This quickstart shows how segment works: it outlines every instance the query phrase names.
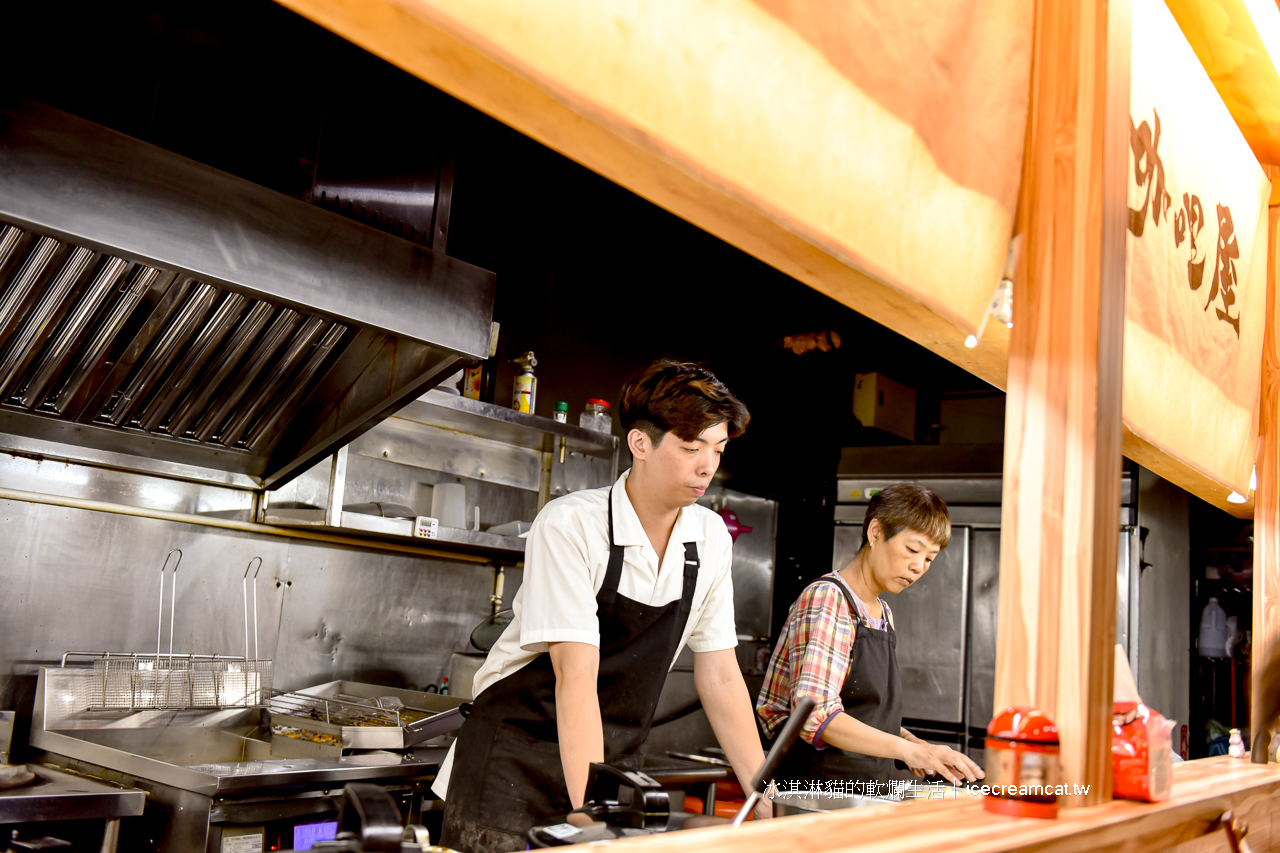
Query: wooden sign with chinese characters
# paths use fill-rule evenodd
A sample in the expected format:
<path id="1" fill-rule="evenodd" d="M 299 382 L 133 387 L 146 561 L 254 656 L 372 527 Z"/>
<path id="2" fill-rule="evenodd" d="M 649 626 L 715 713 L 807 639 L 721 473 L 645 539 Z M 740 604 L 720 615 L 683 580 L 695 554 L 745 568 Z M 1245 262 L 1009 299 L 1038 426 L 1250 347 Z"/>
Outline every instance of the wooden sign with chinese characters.
<path id="1" fill-rule="evenodd" d="M 1129 226 L 1127 249 L 1123 411 L 1125 424 L 1137 437 L 1233 490 L 1247 495 L 1257 445 L 1261 355 L 1266 298 L 1267 220 L 1269 182 L 1170 12 L 1161 0 L 1134 0 L 1130 113 Z"/>

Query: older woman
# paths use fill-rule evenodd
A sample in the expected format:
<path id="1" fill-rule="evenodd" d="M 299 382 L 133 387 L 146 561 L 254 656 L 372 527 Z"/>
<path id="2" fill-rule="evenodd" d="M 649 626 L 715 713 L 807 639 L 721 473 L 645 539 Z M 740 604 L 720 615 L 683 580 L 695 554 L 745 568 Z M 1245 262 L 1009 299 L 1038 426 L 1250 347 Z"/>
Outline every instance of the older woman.
<path id="1" fill-rule="evenodd" d="M 901 727 L 901 688 L 895 649 L 896 637 L 892 611 L 879 597 L 884 593 L 898 594 L 921 578 L 950 538 L 950 518 L 945 504 L 934 492 L 914 484 L 897 484 L 875 494 L 867 509 L 861 549 L 848 565 L 811 583 L 793 604 L 772 657 L 756 710 L 766 736 L 774 737 L 800 697 L 812 697 L 816 704 L 793 747 L 773 778 L 780 785 L 833 781 L 849 786 L 845 790 L 885 793 L 895 759 L 903 761 L 917 775 L 938 775 L 956 783 L 983 777 L 981 769 L 964 754 L 947 747 L 924 742 Z"/>

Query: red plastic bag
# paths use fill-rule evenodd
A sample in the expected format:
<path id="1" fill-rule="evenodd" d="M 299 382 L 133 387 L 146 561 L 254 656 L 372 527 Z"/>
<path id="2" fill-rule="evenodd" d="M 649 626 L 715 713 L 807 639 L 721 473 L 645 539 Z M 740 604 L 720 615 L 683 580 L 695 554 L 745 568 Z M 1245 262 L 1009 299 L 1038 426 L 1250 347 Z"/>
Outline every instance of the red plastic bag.
<path id="1" fill-rule="evenodd" d="M 1138 702 L 1115 702 L 1113 710 L 1112 760 L 1113 764 L 1113 797 L 1156 803 L 1167 800 L 1170 794 L 1172 762 L 1171 734 L 1176 722 L 1165 718 L 1158 712 Z"/>

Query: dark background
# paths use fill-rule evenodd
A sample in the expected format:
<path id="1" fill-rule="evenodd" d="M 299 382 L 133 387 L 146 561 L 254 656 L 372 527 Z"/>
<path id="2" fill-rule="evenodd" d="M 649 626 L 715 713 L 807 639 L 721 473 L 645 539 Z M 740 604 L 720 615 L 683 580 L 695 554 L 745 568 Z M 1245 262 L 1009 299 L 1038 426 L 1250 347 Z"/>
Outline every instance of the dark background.
<path id="1" fill-rule="evenodd" d="M 918 391 L 916 441 L 937 441 L 939 401 L 944 396 L 994 390 L 985 382 L 667 212 L 267 0 L 235 0 L 211 5 L 153 1 L 64 7 L 23 3 L 9 8 L 0 65 L 9 93 L 38 100 L 309 202 L 317 174 L 336 163 L 380 177 L 402 173 L 406 182 L 432 179 L 444 153 L 457 163 L 447 253 L 498 273 L 494 319 L 502 324 L 493 393 L 498 404 L 510 401 L 514 356 L 529 348 L 538 355 L 538 413 L 549 416 L 556 400 L 565 400 L 574 423 L 587 396 L 615 401 L 626 378 L 660 355 L 705 362 L 746 402 L 753 416 L 749 431 L 727 451 L 721 481 L 730 488 L 779 501 L 775 626 L 805 581 L 830 569 L 836 468 L 841 447 L 903 442 L 887 433 L 861 427 L 852 415 L 852 388 L 857 373 L 879 372 Z M 841 349 L 797 355 L 781 347 L 784 335 L 837 331 Z"/>

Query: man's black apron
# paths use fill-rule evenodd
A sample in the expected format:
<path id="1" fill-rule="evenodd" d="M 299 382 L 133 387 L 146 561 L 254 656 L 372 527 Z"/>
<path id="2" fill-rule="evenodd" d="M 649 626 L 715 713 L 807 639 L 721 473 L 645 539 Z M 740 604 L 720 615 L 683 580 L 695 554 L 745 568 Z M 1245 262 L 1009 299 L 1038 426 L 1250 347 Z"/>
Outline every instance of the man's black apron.
<path id="1" fill-rule="evenodd" d="M 447 795 L 442 845 L 472 853 L 496 850 L 515 841 L 501 838 L 502 834 L 523 837 L 531 826 L 571 810 L 559 749 L 555 700 L 555 677 L 549 653 L 543 653 L 525 666 L 488 687 L 474 700 L 471 713 L 459 733 Z M 682 598 L 661 606 L 644 604 L 618 594 L 625 547 L 615 544 L 611 488 L 608 497 L 609 559 L 604 582 L 596 597 L 600 637 L 598 689 L 606 763 L 614 763 L 640 746 L 646 738 L 670 665 L 676 654 L 691 611 L 700 563 L 696 543 L 685 543 Z"/>
<path id="2" fill-rule="evenodd" d="M 886 614 L 884 630 L 874 628 L 857 607 L 853 596 L 843 582 L 836 578 L 825 577 L 815 583 L 834 582 L 844 595 L 850 612 L 856 624 L 856 633 L 851 652 L 852 661 L 840 692 L 844 712 L 874 728 L 899 737 L 901 728 L 901 686 L 896 654 L 896 636 Z M 894 765 L 893 759 L 870 756 L 843 750 L 829 744 L 820 751 L 801 739 L 797 740 L 773 776 L 779 787 L 797 782 L 802 790 L 807 790 L 809 781 L 878 782 L 883 794 Z"/>

